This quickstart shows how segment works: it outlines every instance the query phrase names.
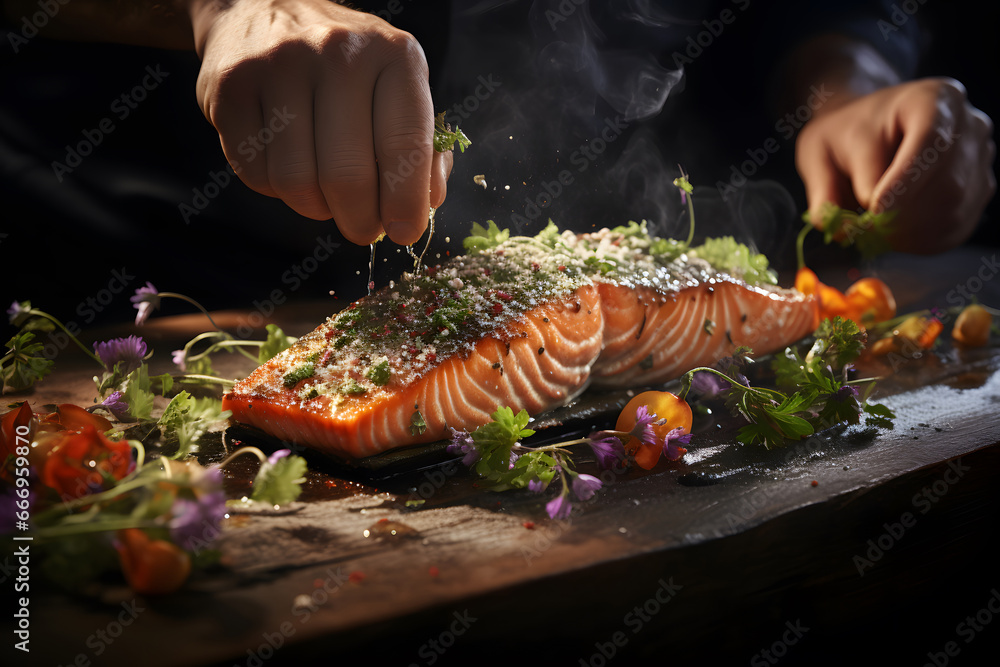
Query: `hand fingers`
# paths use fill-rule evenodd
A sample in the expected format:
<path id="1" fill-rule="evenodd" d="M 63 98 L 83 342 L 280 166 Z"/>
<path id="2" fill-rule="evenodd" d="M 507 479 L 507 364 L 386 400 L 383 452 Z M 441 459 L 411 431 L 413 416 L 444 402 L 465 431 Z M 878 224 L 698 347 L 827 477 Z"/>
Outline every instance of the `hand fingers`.
<path id="1" fill-rule="evenodd" d="M 828 147 L 818 140 L 812 140 L 810 136 L 803 133 L 796 147 L 796 165 L 806 189 L 811 224 L 819 227 L 822 221 L 821 212 L 823 206 L 827 201 L 843 208 L 855 208 L 856 202 L 851 193 L 851 183 L 836 163 Z"/>
<path id="2" fill-rule="evenodd" d="M 447 181 L 453 166 L 454 154 L 452 150 L 441 152 L 434 151 L 431 173 L 430 196 L 430 203 L 431 207 L 438 208 L 443 204 L 447 193 Z"/>
<path id="3" fill-rule="evenodd" d="M 238 177 L 250 188 L 264 195 L 273 197 L 277 196 L 268 179 L 267 162 L 259 135 L 264 123 L 257 91 L 234 85 L 228 86 L 211 97 L 202 100 L 202 107 L 206 116 L 219 133 L 224 154 Z"/>
<path id="4" fill-rule="evenodd" d="M 426 60 L 418 43 L 408 33 L 403 38 L 396 36 L 391 59 L 378 77 L 374 93 L 375 114 L 374 119 L 375 150 L 379 166 L 379 209 L 383 227 L 390 238 L 398 244 L 411 244 L 418 240 L 426 227 L 430 202 L 429 186 L 433 153 L 433 110 L 429 87 Z"/>
<path id="5" fill-rule="evenodd" d="M 267 176 L 273 190 L 286 204 L 301 215 L 318 220 L 328 220 L 332 215 L 319 184 L 316 156 L 313 110 L 313 90 L 310 84 L 284 77 L 279 77 L 270 81 L 263 93 L 265 101 L 263 123 L 260 132 L 265 140 Z"/>
<path id="6" fill-rule="evenodd" d="M 371 82 L 365 77 L 333 77 L 323 83 L 317 94 L 315 132 L 319 182 L 327 204 L 340 231 L 349 241 L 363 245 L 372 243 L 382 231 L 379 213 L 379 178 L 373 147 Z"/>

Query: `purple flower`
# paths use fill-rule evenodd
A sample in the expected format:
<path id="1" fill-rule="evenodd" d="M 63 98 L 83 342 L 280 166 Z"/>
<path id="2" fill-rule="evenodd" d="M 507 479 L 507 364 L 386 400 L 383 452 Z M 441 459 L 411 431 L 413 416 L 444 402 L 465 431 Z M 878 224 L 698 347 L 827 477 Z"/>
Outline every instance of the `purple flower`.
<path id="1" fill-rule="evenodd" d="M 602 486 L 601 480 L 589 474 L 577 474 L 572 481 L 572 489 L 577 498 L 583 501 L 589 500 Z"/>
<path id="2" fill-rule="evenodd" d="M 567 494 L 562 494 L 546 504 L 546 510 L 551 519 L 563 519 L 568 518 L 572 509 L 572 504 Z"/>
<path id="3" fill-rule="evenodd" d="M 105 365 L 108 370 L 112 371 L 117 363 L 122 362 L 121 372 L 126 375 L 140 367 L 147 352 L 147 347 L 142 338 L 133 335 L 125 338 L 118 338 L 94 344 L 95 352 Z"/>
<path id="4" fill-rule="evenodd" d="M 125 422 L 135 421 L 129 411 L 129 406 L 120 391 L 116 391 L 112 393 L 99 404 L 93 407 L 98 407 L 103 408 L 110 412 L 118 421 Z"/>
<path id="5" fill-rule="evenodd" d="M 146 286 L 138 288 L 135 293 L 130 299 L 138 311 L 135 320 L 136 325 L 140 325 L 144 324 L 153 310 L 159 307 L 160 299 L 158 291 L 151 282 L 147 282 Z"/>
<path id="6" fill-rule="evenodd" d="M 713 397 L 729 389 L 730 383 L 711 372 L 700 371 L 695 373 L 692 377 L 691 382 L 691 389 L 698 395 L 702 397 Z"/>
<path id="7" fill-rule="evenodd" d="M 26 315 L 30 309 L 30 302 L 19 302 L 15 300 L 10 307 L 6 311 L 9 317 L 9 323 L 15 325 L 15 326 L 21 324 L 20 319 L 26 316 Z"/>
<path id="8" fill-rule="evenodd" d="M 612 469 L 621 461 L 625 459 L 625 453 L 623 445 L 620 439 L 605 432 L 594 432 L 589 435 L 590 445 L 593 450 L 596 457 L 598 466 L 602 469 Z"/>
<path id="9" fill-rule="evenodd" d="M 176 350 L 172 352 L 172 360 L 175 365 L 178 366 L 181 371 L 186 371 L 186 354 L 185 350 L 181 349 L 182 350 Z"/>
<path id="10" fill-rule="evenodd" d="M 836 393 L 831 396 L 830 400 L 837 403 L 843 403 L 852 404 L 858 402 L 859 393 L 856 387 L 852 385 L 843 385 Z"/>
<path id="11" fill-rule="evenodd" d="M 512 452 L 510 455 L 509 466 L 509 470 L 513 469 L 517 460 L 520 458 L 520 455 Z"/>
<path id="12" fill-rule="evenodd" d="M 684 434 L 682 428 L 675 428 L 665 435 L 663 446 L 663 453 L 665 457 L 672 461 L 677 461 L 688 451 L 684 448 L 677 445 L 690 443 L 691 433 Z"/>
<path id="13" fill-rule="evenodd" d="M 470 466 L 480 459 L 480 453 L 476 448 L 471 434 L 464 430 L 460 431 L 452 428 L 452 443 L 448 445 L 447 451 L 452 454 L 463 454 L 462 464 L 466 466 Z"/>
<path id="14" fill-rule="evenodd" d="M 226 497 L 223 490 L 201 495 L 196 501 L 179 498 L 175 500 L 171 512 L 170 528 L 173 541 L 184 550 L 196 552 L 204 548 L 220 534 L 219 526 L 225 514 L 225 505 Z"/>
<path id="15" fill-rule="evenodd" d="M 546 489 L 547 484 L 541 480 L 536 477 L 528 482 L 528 489 L 536 493 L 540 493 Z"/>
<path id="16" fill-rule="evenodd" d="M 291 453 L 291 449 L 282 449 L 274 451 L 268 458 L 268 463 L 272 465 L 276 464 L 279 460 L 286 457 Z"/>
<path id="17" fill-rule="evenodd" d="M 638 439 L 645 443 L 650 444 L 655 442 L 657 438 L 652 426 L 657 415 L 650 415 L 646 405 L 641 405 L 637 408 L 636 415 L 636 422 L 632 429 L 629 431 L 629 435 Z"/>

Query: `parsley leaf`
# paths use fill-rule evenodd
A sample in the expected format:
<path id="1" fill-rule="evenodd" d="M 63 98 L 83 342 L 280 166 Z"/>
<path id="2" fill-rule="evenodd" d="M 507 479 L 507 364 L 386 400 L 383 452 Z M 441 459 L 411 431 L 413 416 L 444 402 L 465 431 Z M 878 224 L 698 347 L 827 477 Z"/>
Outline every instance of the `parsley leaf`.
<path id="1" fill-rule="evenodd" d="M 266 324 L 267 335 L 266 339 L 259 349 L 258 354 L 258 363 L 263 364 L 278 354 L 292 345 L 297 339 L 290 336 L 286 336 L 281 328 L 273 324 Z"/>
<path id="2" fill-rule="evenodd" d="M 208 430 L 212 425 L 228 418 L 232 412 L 221 410 L 221 400 L 210 398 L 195 398 L 185 391 L 181 391 L 172 400 L 157 423 L 164 436 L 176 435 L 178 439 L 178 450 L 171 458 L 181 459 L 196 451 L 198 447 L 197 442 Z"/>
<path id="3" fill-rule="evenodd" d="M 251 500 L 278 506 L 288 504 L 296 500 L 301 492 L 301 483 L 305 481 L 304 477 L 307 467 L 305 460 L 301 456 L 290 455 L 281 458 L 273 463 L 266 461 L 262 463 L 253 483 L 253 491 L 251 495 Z"/>
<path id="4" fill-rule="evenodd" d="M 888 211 L 878 214 L 866 211 L 859 214 L 827 202 L 822 207 L 820 211 L 821 222 L 819 226 L 824 235 L 824 241 L 828 244 L 835 240 L 843 247 L 853 245 L 858 248 L 864 258 L 869 259 L 892 249 L 887 237 L 893 232 L 893 224 L 898 211 Z M 803 216 L 804 221 L 811 225 L 811 216 L 807 211 Z"/>
<path id="5" fill-rule="evenodd" d="M 150 420 L 154 399 L 154 395 L 151 390 L 151 382 L 148 376 L 148 368 L 146 364 L 142 364 L 139 368 L 129 374 L 124 383 L 123 398 L 129 407 L 129 414 L 138 421 Z"/>
<path id="6" fill-rule="evenodd" d="M 472 143 L 461 129 L 456 127 L 454 131 L 451 128 L 444 120 L 445 112 L 441 112 L 435 118 L 434 138 L 433 139 L 435 151 L 442 152 L 449 150 L 453 150 L 456 142 L 461 153 Z"/>
<path id="7" fill-rule="evenodd" d="M 492 473 L 509 470 L 511 449 L 519 440 L 533 435 L 534 431 L 526 428 L 530 418 L 527 412 L 522 409 L 516 416 L 510 407 L 500 407 L 492 415 L 493 421 L 479 427 L 471 434 L 473 441 L 482 456 L 476 465 L 476 472 L 484 477 L 491 477 Z"/>
<path id="8" fill-rule="evenodd" d="M 43 343 L 35 340 L 35 334 L 29 331 L 21 331 L 10 339 L 7 344 L 8 352 L 0 362 L 0 377 L 2 377 L 2 387 L 8 387 L 15 391 L 25 390 L 49 373 L 54 365 L 54 361 L 41 356 L 44 349 Z"/>
<path id="9" fill-rule="evenodd" d="M 716 269 L 740 279 L 751 285 L 764 284 L 777 284 L 777 274 L 769 268 L 768 259 L 762 254 L 752 252 L 747 245 L 736 242 L 732 235 L 716 238 L 709 238 L 700 246 L 695 247 L 690 250 L 690 254 L 706 261 Z"/>

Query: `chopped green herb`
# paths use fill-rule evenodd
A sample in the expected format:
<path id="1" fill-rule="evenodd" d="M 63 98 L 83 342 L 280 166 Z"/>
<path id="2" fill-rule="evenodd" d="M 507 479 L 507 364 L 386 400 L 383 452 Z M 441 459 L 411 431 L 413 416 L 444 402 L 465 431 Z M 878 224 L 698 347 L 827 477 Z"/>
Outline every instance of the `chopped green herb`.
<path id="1" fill-rule="evenodd" d="M 283 379 L 283 383 L 286 388 L 294 387 L 297 383 L 314 375 L 315 369 L 314 364 L 310 362 L 299 366 L 285 375 Z"/>
<path id="2" fill-rule="evenodd" d="M 471 144 L 471 140 L 464 134 L 460 128 L 451 129 L 450 125 L 444 121 L 445 112 L 441 112 L 435 118 L 434 143 L 434 147 L 437 152 L 442 152 L 453 149 L 456 143 L 461 153 Z"/>
<path id="3" fill-rule="evenodd" d="M 376 386 L 385 386 L 389 381 L 391 376 L 391 372 L 388 358 L 382 357 L 372 362 L 364 376 Z"/>
<path id="4" fill-rule="evenodd" d="M 338 393 L 345 395 L 358 395 L 366 393 L 367 389 L 362 385 L 353 379 L 349 378 L 341 383 L 338 389 Z"/>
<path id="5" fill-rule="evenodd" d="M 415 410 L 411 417 L 410 433 L 415 436 L 422 435 L 426 430 L 427 426 L 419 410 Z"/>

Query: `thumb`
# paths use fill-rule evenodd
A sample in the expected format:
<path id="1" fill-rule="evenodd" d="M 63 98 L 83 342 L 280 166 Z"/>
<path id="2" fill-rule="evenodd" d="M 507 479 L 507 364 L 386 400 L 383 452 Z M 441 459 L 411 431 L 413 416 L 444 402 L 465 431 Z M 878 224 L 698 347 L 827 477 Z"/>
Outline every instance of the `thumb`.
<path id="1" fill-rule="evenodd" d="M 444 202 L 447 192 L 447 182 L 453 166 L 454 158 L 453 150 L 448 150 L 441 152 L 435 151 L 432 162 L 431 171 L 430 196 L 430 205 L 435 208 L 439 208 Z"/>

